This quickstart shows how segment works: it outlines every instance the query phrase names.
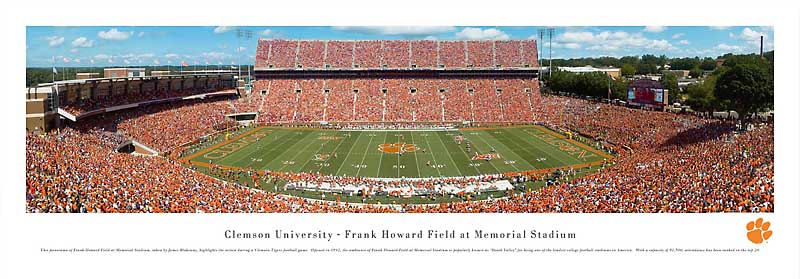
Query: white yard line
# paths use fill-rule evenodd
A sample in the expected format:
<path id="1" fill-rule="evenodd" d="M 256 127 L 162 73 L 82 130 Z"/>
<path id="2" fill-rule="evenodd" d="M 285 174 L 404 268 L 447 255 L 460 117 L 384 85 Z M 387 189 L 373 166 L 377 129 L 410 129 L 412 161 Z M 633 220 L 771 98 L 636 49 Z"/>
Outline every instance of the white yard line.
<path id="1" fill-rule="evenodd" d="M 459 172 L 462 177 L 463 175 L 463 173 L 462 173 L 453 159 L 451 155 L 448 154 L 448 157 L 453 164 L 453 165 Z M 437 137 L 445 148 L 446 151 L 446 146 L 441 138 L 437 134 L 436 138 Z M 478 168 L 474 166 L 473 166 L 478 174 L 482 173 L 478 170 Z M 471 157 L 467 156 L 468 160 Z M 458 149 L 461 149 L 459 145 Z M 465 151 L 464 153 L 466 154 Z M 463 150 L 462 151 L 463 153 Z"/>
<path id="2" fill-rule="evenodd" d="M 367 152 L 364 152 L 361 162 L 360 161 L 359 166 L 357 172 L 355 176 L 357 176 L 359 175 L 362 168 L 361 165 L 363 165 L 363 163 L 367 154 Z M 371 146 L 372 139 L 375 137 L 370 137 L 370 140 L 367 146 Z"/>
<path id="3" fill-rule="evenodd" d="M 433 152 L 433 150 L 431 150 L 431 156 L 433 157 L 434 165 L 438 165 L 437 161 Z M 427 146 L 428 150 L 431 147 L 428 138 L 430 136 L 426 136 L 425 139 Z M 438 167 L 435 168 L 440 178 L 442 176 L 440 171 Z M 457 169 L 455 170 L 458 170 L 457 166 L 453 166 Z M 459 172 L 460 174 L 460 169 Z M 438 138 L 438 135 L 437 136 Z"/>
<path id="4" fill-rule="evenodd" d="M 346 163 L 347 159 L 352 151 L 352 148 L 356 146 L 358 141 L 363 133 L 361 135 L 360 133 L 353 145 L 352 144 L 349 151 L 348 151 L 346 156 L 340 165 L 336 172 L 335 172 L 330 175 L 335 175 L 339 176 L 339 172 L 344 164 Z"/>
<path id="5" fill-rule="evenodd" d="M 382 164 L 384 152 L 381 152 L 381 158 L 380 158 L 378 167 L 377 172 L 375 176 L 376 177 L 380 177 L 380 168 Z M 387 143 L 385 142 L 389 132 L 385 132 L 385 136 L 383 142 L 383 143 Z M 364 152 L 368 152 L 368 149 L 367 151 Z"/>

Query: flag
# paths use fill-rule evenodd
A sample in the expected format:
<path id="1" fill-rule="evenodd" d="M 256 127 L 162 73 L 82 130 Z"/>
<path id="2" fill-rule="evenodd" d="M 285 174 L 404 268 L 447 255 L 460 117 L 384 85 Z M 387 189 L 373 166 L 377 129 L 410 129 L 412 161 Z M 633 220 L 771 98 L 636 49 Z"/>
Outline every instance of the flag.
<path id="1" fill-rule="evenodd" d="M 181 64 L 181 66 L 185 66 L 188 67 L 188 63 L 187 65 L 186 61 L 182 61 Z"/>
<path id="2" fill-rule="evenodd" d="M 57 70 L 54 66 L 52 69 L 53 73 L 54 74 L 58 74 Z"/>

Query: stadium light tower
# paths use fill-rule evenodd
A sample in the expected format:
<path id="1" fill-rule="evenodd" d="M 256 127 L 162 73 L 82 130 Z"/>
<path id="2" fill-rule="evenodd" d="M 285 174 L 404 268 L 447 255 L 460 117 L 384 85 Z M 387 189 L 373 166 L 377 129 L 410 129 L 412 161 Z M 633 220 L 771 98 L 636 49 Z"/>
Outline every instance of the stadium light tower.
<path id="1" fill-rule="evenodd" d="M 555 28 L 547 28 L 547 31 L 549 39 L 549 64 L 548 68 L 549 68 L 548 74 L 548 78 L 551 79 L 552 75 L 552 39 L 555 33 Z"/>
<path id="2" fill-rule="evenodd" d="M 539 41 L 537 43 L 537 49 L 538 61 L 540 62 L 539 69 L 539 79 L 541 79 L 542 78 L 541 59 L 543 55 L 543 49 L 541 44 L 543 41 L 544 36 L 545 32 L 544 29 L 539 29 L 538 32 L 539 37 Z"/>
<path id="3" fill-rule="evenodd" d="M 242 54 L 242 48 L 241 43 L 242 39 L 245 39 L 247 43 L 252 38 L 253 34 L 252 30 L 247 30 L 239 28 L 237 28 L 236 31 L 236 35 L 238 39 L 239 48 L 238 46 L 237 51 L 238 52 L 240 52 L 238 56 L 239 60 L 238 71 L 238 75 L 241 80 L 241 76 Z M 250 70 L 248 65 L 248 77 L 247 81 L 249 82 L 250 76 Z"/>

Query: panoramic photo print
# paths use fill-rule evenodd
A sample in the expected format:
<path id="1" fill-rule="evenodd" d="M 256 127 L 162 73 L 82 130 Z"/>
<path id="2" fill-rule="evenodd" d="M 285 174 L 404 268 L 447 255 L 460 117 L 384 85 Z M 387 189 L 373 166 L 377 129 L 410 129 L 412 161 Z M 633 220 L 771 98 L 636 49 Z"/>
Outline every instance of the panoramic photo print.
<path id="1" fill-rule="evenodd" d="M 215 26 L 30 26 L 26 28 L 26 212 L 31 213 L 525 213 L 673 213 L 774 212 L 774 30 L 768 26 L 657 26 L 499 27 L 353 26 L 315 27 Z"/>

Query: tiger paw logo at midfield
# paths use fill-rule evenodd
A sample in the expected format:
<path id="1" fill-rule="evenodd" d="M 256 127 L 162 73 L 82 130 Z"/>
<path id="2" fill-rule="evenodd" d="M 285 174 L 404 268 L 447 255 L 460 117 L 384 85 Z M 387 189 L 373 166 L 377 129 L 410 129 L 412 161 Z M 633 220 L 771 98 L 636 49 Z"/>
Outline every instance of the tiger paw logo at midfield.
<path id="1" fill-rule="evenodd" d="M 313 160 L 316 161 L 323 161 L 327 160 L 330 156 L 330 154 L 324 153 L 320 154 L 314 154 L 314 156 Z"/>
<path id="2" fill-rule="evenodd" d="M 414 152 L 418 150 L 418 148 L 416 144 L 410 144 L 404 143 L 400 142 L 402 143 L 396 143 L 380 144 L 379 146 L 379 150 L 385 153 L 396 154 L 400 154 L 408 152 Z"/>
<path id="3" fill-rule="evenodd" d="M 473 160 L 488 160 L 500 158 L 500 155 L 498 154 L 479 154 L 477 155 L 472 155 L 474 156 L 470 159 Z"/>
<path id="4" fill-rule="evenodd" d="M 770 222 L 763 222 L 763 218 L 759 218 L 755 221 L 751 221 L 747 224 L 746 228 L 748 232 L 747 237 L 750 241 L 756 244 L 759 244 L 767 240 L 771 237 L 772 233 L 769 229 L 770 225 Z"/>

